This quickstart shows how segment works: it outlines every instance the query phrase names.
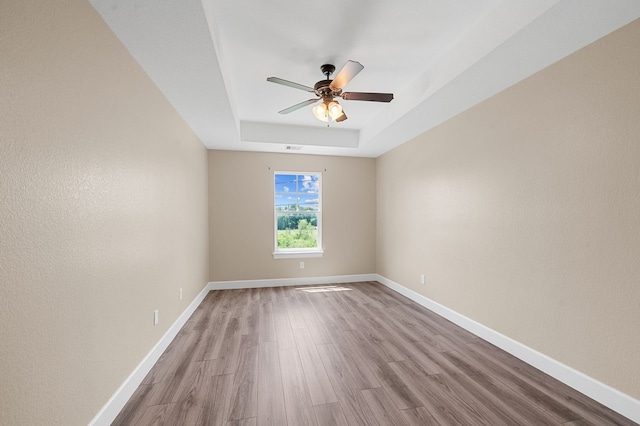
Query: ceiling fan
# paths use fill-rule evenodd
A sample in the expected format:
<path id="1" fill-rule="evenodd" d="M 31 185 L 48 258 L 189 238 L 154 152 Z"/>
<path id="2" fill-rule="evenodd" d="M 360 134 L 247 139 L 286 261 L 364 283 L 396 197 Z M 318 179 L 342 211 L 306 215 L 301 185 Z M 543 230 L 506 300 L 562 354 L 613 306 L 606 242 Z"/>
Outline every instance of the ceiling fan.
<path id="1" fill-rule="evenodd" d="M 389 102 L 393 99 L 393 94 L 389 93 L 347 92 L 342 91 L 345 86 L 364 68 L 359 62 L 348 60 L 332 81 L 330 77 L 335 70 L 335 66 L 331 64 L 325 64 L 320 67 L 322 72 L 327 78 L 319 81 L 312 87 L 303 85 L 279 78 L 275 77 L 268 77 L 267 81 L 314 93 L 317 97 L 302 102 L 285 109 L 278 112 L 281 114 L 287 114 L 307 106 L 322 101 L 319 105 L 315 106 L 312 111 L 315 117 L 321 121 L 328 122 L 332 120 L 337 122 L 341 122 L 347 119 L 342 107 L 334 98 L 341 98 L 344 100 L 357 100 L 362 101 Z"/>

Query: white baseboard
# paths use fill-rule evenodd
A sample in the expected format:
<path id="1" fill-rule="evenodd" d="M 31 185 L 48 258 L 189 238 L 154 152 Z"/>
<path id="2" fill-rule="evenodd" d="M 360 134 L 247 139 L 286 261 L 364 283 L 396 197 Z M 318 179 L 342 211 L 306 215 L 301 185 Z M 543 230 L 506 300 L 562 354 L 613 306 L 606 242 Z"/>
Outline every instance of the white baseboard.
<path id="1" fill-rule="evenodd" d="M 233 289 L 256 288 L 284 286 L 307 285 L 317 285 L 339 283 L 359 282 L 366 281 L 377 281 L 379 277 L 377 274 L 359 274 L 355 275 L 347 275 L 319 277 L 291 278 L 256 280 L 222 281 L 217 281 L 208 283 L 212 290 Z"/>
<path id="2" fill-rule="evenodd" d="M 91 421 L 88 426 L 107 426 L 111 424 L 146 376 L 168 346 L 211 289 L 209 283 L 197 296 L 167 331 L 160 340 L 139 364 Z"/>
<path id="3" fill-rule="evenodd" d="M 489 342 L 529 364 L 624 416 L 640 424 L 640 401 L 613 388 L 581 372 L 559 362 L 529 347 L 454 311 L 416 292 L 382 276 L 377 275 L 377 281 L 428 309 Z"/>

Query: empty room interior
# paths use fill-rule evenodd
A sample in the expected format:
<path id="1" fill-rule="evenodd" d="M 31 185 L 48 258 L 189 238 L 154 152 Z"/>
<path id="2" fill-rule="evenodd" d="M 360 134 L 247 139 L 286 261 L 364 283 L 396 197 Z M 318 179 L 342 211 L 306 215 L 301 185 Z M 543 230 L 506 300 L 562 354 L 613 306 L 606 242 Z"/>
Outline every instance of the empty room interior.
<path id="1" fill-rule="evenodd" d="M 633 0 L 483 0 L 264 2 L 113 0 L 0 1 L 0 425 L 383 425 L 474 424 L 631 425 L 640 423 L 640 2 Z"/>

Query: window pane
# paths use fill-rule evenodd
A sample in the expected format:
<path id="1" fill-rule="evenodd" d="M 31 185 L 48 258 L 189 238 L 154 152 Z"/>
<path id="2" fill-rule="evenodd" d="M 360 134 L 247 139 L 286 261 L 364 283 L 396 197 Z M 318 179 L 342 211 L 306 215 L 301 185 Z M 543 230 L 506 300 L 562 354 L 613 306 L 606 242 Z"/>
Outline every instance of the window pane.
<path id="1" fill-rule="evenodd" d="M 317 240 L 317 214 L 313 213 L 295 214 L 277 213 L 277 246 L 279 249 L 290 248 L 314 248 L 318 247 Z"/>
<path id="2" fill-rule="evenodd" d="M 275 207 L 277 211 L 297 211 L 297 198 L 295 193 L 290 194 L 275 194 Z"/>
<path id="3" fill-rule="evenodd" d="M 298 175 L 298 192 L 305 193 L 318 193 L 319 185 L 319 175 Z"/>
<path id="4" fill-rule="evenodd" d="M 295 193 L 296 191 L 297 179 L 297 175 L 281 174 L 275 174 L 275 193 L 286 193 L 290 192 Z"/>
<path id="5" fill-rule="evenodd" d="M 302 211 L 318 211 L 319 202 L 319 198 L 317 193 L 312 193 L 310 194 L 299 194 L 298 198 L 299 210 Z"/>

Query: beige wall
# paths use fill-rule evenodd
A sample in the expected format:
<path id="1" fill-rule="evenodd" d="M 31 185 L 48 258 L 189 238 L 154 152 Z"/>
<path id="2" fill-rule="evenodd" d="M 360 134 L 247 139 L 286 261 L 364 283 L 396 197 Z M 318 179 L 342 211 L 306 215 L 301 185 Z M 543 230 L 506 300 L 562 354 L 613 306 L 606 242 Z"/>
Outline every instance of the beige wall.
<path id="1" fill-rule="evenodd" d="M 640 398 L 640 304 L 640 20 L 620 30 L 377 159 L 377 272 L 387 277 L 636 398 Z M 427 274 L 427 286 L 419 285 L 419 273 Z"/>
<path id="2" fill-rule="evenodd" d="M 0 315 L 0 425 L 84 425 L 90 421 L 208 281 L 207 157 L 205 148 L 85 0 L 61 0 L 51 1 L 20 0 L 0 3 Z M 160 311 L 160 325 L 152 326 L 154 308 Z M 178 288 L 184 287 L 184 300 L 178 300 Z"/>
<path id="3" fill-rule="evenodd" d="M 375 272 L 375 160 L 359 158 L 222 151 L 209 151 L 210 277 L 212 281 L 312 277 L 370 273 Z M 274 244 L 273 181 L 273 171 L 306 171 L 322 173 L 323 203 L 322 215 L 324 256 L 320 258 L 294 259 L 273 259 Z M 299 269 L 299 261 L 305 261 L 305 269 Z"/>

